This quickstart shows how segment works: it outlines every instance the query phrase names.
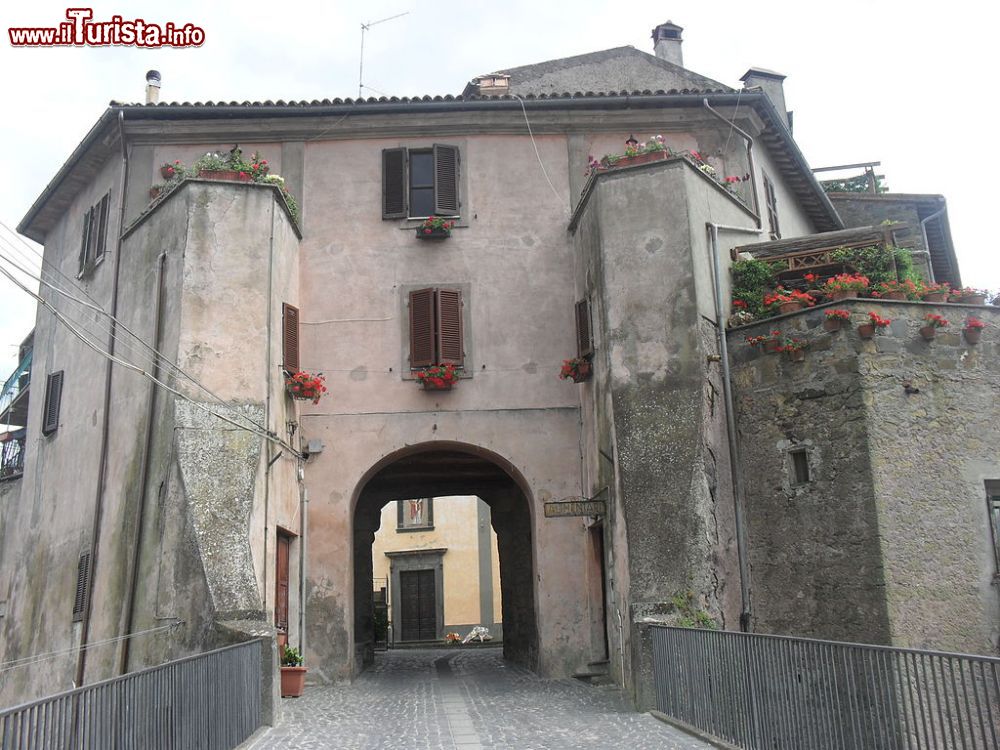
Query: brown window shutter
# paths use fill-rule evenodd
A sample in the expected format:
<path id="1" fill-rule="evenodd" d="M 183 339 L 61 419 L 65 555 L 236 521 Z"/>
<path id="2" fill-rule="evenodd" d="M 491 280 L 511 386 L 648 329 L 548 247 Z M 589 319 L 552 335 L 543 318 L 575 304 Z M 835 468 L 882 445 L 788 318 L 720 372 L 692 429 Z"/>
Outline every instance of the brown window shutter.
<path id="1" fill-rule="evenodd" d="M 58 371 L 47 375 L 43 412 L 42 433 L 48 435 L 58 430 L 64 371 Z"/>
<path id="2" fill-rule="evenodd" d="M 85 213 L 83 220 L 82 239 L 79 260 L 79 271 L 78 275 L 84 275 L 88 261 L 87 252 L 90 236 L 90 229 L 92 221 L 93 211 L 93 207 Z"/>
<path id="3" fill-rule="evenodd" d="M 434 312 L 435 290 L 431 288 L 410 291 L 409 298 L 410 350 L 410 368 L 426 367 L 436 364 L 435 355 L 435 316 Z"/>
<path id="4" fill-rule="evenodd" d="M 464 362 L 464 350 L 462 316 L 462 310 L 463 304 L 461 291 L 456 289 L 438 289 L 437 294 L 437 313 L 436 318 L 438 338 L 438 364 L 452 364 L 461 368 Z"/>
<path id="5" fill-rule="evenodd" d="M 589 301 L 585 299 L 576 303 L 576 323 L 577 345 L 577 353 L 578 357 L 589 357 L 593 355 L 593 341 L 591 329 L 591 317 Z"/>
<path id="6" fill-rule="evenodd" d="M 90 578 L 90 552 L 84 552 L 79 558 L 75 593 L 73 606 L 72 621 L 77 622 L 82 620 L 85 612 L 89 592 Z"/>
<path id="7" fill-rule="evenodd" d="M 290 373 L 297 373 L 300 367 L 299 332 L 299 308 L 283 302 L 282 309 L 283 355 L 283 369 Z"/>
<path id="8" fill-rule="evenodd" d="M 458 215 L 460 206 L 458 185 L 459 179 L 459 151 L 457 147 L 453 146 L 435 144 L 433 148 L 434 168 L 435 214 L 452 216 Z"/>
<path id="9" fill-rule="evenodd" d="M 289 592 L 289 565 L 290 537 L 280 531 L 277 536 L 276 565 L 275 627 L 280 630 L 287 631 L 288 625 Z"/>
<path id="10" fill-rule="evenodd" d="M 106 251 L 106 241 L 108 225 L 110 197 L 110 193 L 107 193 L 101 200 L 97 208 L 96 223 L 98 228 L 94 255 L 93 256 L 95 260 L 103 256 Z"/>
<path id="11" fill-rule="evenodd" d="M 382 150 L 382 194 L 383 206 L 382 215 L 383 219 L 398 218 L 406 218 L 408 214 L 407 196 L 408 192 L 407 179 L 407 148 L 394 148 Z"/>

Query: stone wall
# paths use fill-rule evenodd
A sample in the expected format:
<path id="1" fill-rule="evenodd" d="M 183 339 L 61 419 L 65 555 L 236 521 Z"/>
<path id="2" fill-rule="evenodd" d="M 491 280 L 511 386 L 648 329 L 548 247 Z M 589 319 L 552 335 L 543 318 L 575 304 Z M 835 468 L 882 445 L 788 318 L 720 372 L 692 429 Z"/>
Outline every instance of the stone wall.
<path id="1" fill-rule="evenodd" d="M 751 553 L 754 621 L 756 631 L 992 654 L 996 652 L 1000 616 L 983 481 L 1000 476 L 998 377 L 1000 308 L 855 300 L 784 316 L 730 332 Z M 803 363 L 793 363 L 783 354 L 767 354 L 742 340 L 774 329 L 811 342 Z M 870 310 L 893 320 L 891 327 L 868 342 L 860 339 L 855 329 Z M 831 334 L 823 330 L 823 310 L 834 306 L 852 311 L 852 328 Z M 928 312 L 940 312 L 952 323 L 930 343 L 917 333 Z M 981 344 L 968 345 L 959 328 L 971 313 L 988 323 Z M 810 477 L 797 483 L 793 454 L 803 450 Z"/>

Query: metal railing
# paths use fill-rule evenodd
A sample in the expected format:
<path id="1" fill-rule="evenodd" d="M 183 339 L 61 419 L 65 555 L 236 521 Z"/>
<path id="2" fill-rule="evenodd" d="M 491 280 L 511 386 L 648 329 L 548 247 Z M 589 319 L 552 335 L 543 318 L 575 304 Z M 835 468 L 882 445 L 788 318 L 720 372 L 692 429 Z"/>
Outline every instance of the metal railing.
<path id="1" fill-rule="evenodd" d="M 906 750 L 943 749 L 982 750 L 1000 748 L 1000 659 L 987 657 L 787 637 L 654 626 L 651 633 L 657 706 L 662 713 L 740 747 L 755 750 Z"/>
<path id="2" fill-rule="evenodd" d="M 19 363 L 15 370 L 0 387 L 0 412 L 6 410 L 14 400 L 28 385 L 30 381 L 30 377 L 33 351 L 28 351 Z"/>
<path id="3" fill-rule="evenodd" d="M 17 478 L 23 474 L 24 465 L 26 437 L 12 437 L 0 443 L 0 480 Z"/>
<path id="4" fill-rule="evenodd" d="M 261 640 L 257 640 L 186 658 L 83 687 L 0 712 L 0 749 L 10 750 L 230 750 L 245 740 L 261 725 Z"/>

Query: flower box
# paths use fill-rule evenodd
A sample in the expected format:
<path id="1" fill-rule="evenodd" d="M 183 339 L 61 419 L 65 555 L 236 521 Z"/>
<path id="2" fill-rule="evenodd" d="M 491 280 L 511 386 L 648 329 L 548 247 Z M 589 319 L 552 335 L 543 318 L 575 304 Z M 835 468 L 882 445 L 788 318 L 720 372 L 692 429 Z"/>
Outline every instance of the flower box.
<path id="1" fill-rule="evenodd" d="M 416 373 L 416 376 L 424 390 L 433 391 L 450 391 L 459 378 L 459 375 L 454 365 L 450 364 L 444 365 L 434 365 L 426 368 Z"/>
<path id="2" fill-rule="evenodd" d="M 922 302 L 933 303 L 942 303 L 947 302 L 948 296 L 948 292 L 934 292 L 925 294 L 922 298 Z"/>
<path id="3" fill-rule="evenodd" d="M 431 228 L 425 229 L 421 227 L 417 227 L 416 232 L 417 239 L 426 240 L 442 240 L 451 236 L 450 230 L 442 228 Z"/>
<path id="4" fill-rule="evenodd" d="M 635 165 L 648 163 L 663 160 L 670 158 L 670 153 L 664 149 L 660 151 L 654 151 L 638 154 L 634 156 L 629 156 L 623 157 L 619 160 L 618 165 Z"/>
<path id="5" fill-rule="evenodd" d="M 198 173 L 198 177 L 202 178 L 227 181 L 242 182 L 251 182 L 252 178 L 250 174 L 233 170 L 213 170 L 199 169 Z"/>
<path id="6" fill-rule="evenodd" d="M 287 393 L 295 400 L 307 400 L 317 404 L 322 396 L 327 390 L 322 372 L 314 375 L 304 371 L 300 371 L 287 376 L 285 383 Z"/>
<path id="7" fill-rule="evenodd" d="M 986 294 L 974 294 L 972 295 L 965 295 L 959 298 L 959 302 L 963 304 L 976 305 L 985 305 L 986 301 Z"/>

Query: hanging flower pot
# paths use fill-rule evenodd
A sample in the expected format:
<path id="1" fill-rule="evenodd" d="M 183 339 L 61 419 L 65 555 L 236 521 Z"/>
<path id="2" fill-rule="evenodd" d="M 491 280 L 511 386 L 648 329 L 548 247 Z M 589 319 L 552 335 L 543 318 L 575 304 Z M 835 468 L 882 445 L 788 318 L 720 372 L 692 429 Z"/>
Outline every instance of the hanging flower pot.
<path id="1" fill-rule="evenodd" d="M 857 330 L 859 337 L 863 339 L 871 339 L 875 337 L 876 328 L 873 324 L 867 323 L 869 324 L 862 324 L 858 325 Z"/>
<path id="2" fill-rule="evenodd" d="M 934 339 L 937 329 L 942 328 L 948 325 L 948 321 L 940 315 L 931 313 L 924 316 L 925 325 L 919 329 L 920 335 L 927 341 Z"/>
<path id="3" fill-rule="evenodd" d="M 803 309 L 803 304 L 794 300 L 793 302 L 789 302 L 779 305 L 779 314 L 787 314 L 799 311 L 799 310 Z"/>
<path id="4" fill-rule="evenodd" d="M 964 337 L 969 344 L 977 344 L 981 341 L 982 331 L 986 324 L 977 318 L 970 316 L 963 331 Z"/>
<path id="5" fill-rule="evenodd" d="M 795 362 L 802 362 L 805 358 L 805 349 L 809 346 L 808 342 L 795 338 L 786 338 L 781 348 L 787 355 L 790 361 Z"/>
<path id="6" fill-rule="evenodd" d="M 451 390 L 453 386 L 459 380 L 459 375 L 454 365 L 450 364 L 444 365 L 436 365 L 429 367 L 417 372 L 416 377 L 421 384 L 424 390 L 435 390 L 440 391 Z"/>
<path id="7" fill-rule="evenodd" d="M 418 239 L 431 240 L 441 240 L 450 237 L 452 227 L 453 229 L 455 221 L 437 217 L 429 217 L 416 229 L 416 236 Z"/>
<path id="8" fill-rule="evenodd" d="M 935 338 L 937 328 L 933 326 L 924 326 L 919 329 L 919 333 L 925 340 L 929 341 Z"/>
<path id="9" fill-rule="evenodd" d="M 565 380 L 571 380 L 575 383 L 580 383 L 589 379 L 592 374 L 592 365 L 590 361 L 584 358 L 576 358 L 564 360 L 561 369 L 559 377 Z"/>
<path id="10" fill-rule="evenodd" d="M 869 312 L 868 315 L 869 320 L 868 323 L 859 325 L 857 330 L 860 338 L 865 339 L 870 339 L 874 337 L 877 332 L 887 327 L 891 324 L 891 320 L 880 316 L 874 312 Z"/>
<path id="11" fill-rule="evenodd" d="M 308 400 L 317 405 L 322 395 L 327 389 L 322 373 L 312 374 L 304 371 L 300 371 L 286 377 L 285 385 L 287 393 L 295 400 Z"/>
<path id="12" fill-rule="evenodd" d="M 848 322 L 850 318 L 850 311 L 842 309 L 834 309 L 825 311 L 824 330 L 831 332 L 835 332 L 841 330 Z"/>

